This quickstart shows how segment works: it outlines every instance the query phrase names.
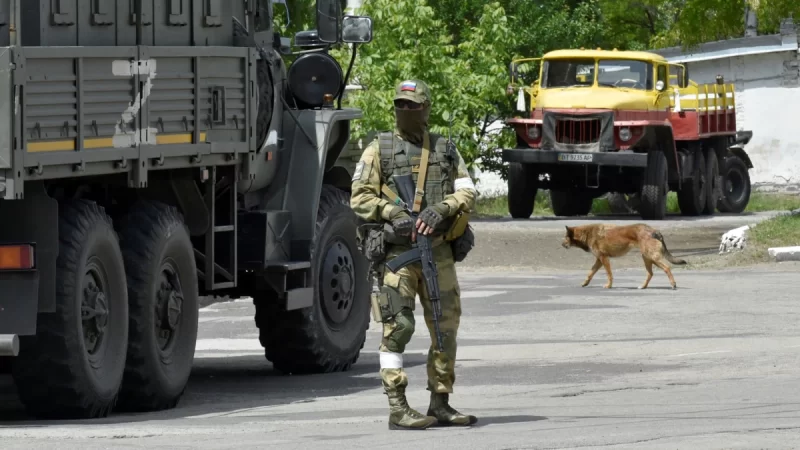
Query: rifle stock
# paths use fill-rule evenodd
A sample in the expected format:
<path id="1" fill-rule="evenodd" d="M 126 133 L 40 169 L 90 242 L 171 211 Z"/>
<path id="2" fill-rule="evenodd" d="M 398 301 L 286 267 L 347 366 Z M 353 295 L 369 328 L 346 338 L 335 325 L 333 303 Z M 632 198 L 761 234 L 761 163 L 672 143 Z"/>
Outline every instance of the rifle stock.
<path id="1" fill-rule="evenodd" d="M 441 316 L 440 293 L 438 279 L 438 272 L 433 254 L 431 237 L 418 234 L 412 249 L 401 254 L 387 263 L 386 267 L 394 273 L 406 266 L 419 261 L 422 268 L 422 273 L 433 310 L 433 318 L 438 352 L 444 352 L 443 339 L 441 334 L 439 320 Z M 415 222 L 418 217 L 418 213 L 414 213 L 409 205 L 413 205 L 415 189 L 412 177 L 409 173 L 408 175 L 393 175 L 398 191 L 399 198 L 405 202 L 407 211 Z"/>

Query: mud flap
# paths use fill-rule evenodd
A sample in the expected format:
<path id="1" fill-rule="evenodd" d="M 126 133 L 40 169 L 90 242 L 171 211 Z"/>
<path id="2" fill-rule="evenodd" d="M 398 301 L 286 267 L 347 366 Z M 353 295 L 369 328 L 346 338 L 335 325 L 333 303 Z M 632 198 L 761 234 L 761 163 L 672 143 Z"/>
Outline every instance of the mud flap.
<path id="1" fill-rule="evenodd" d="M 36 331 L 38 304 L 39 276 L 38 272 L 22 272 L 18 273 L 7 273 L 0 275 L 0 313 L 0 334 L 14 334 L 22 336 L 35 335 Z"/>

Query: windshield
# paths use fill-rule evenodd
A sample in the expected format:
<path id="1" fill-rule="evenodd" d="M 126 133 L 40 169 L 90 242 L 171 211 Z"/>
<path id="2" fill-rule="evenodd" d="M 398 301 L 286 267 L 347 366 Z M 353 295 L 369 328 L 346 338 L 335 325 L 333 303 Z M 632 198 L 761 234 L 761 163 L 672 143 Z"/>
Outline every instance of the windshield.
<path id="1" fill-rule="evenodd" d="M 652 90 L 653 84 L 652 68 L 650 64 L 642 61 L 630 60 L 599 60 L 598 86 L 622 87 L 645 90 Z"/>
<path id="2" fill-rule="evenodd" d="M 559 59 L 545 61 L 544 74 L 544 79 L 541 86 L 545 88 L 560 87 L 588 87 L 593 84 L 595 60 L 591 59 L 580 59 L 570 60 Z"/>
<path id="3" fill-rule="evenodd" d="M 559 59 L 549 60 L 545 62 L 542 88 L 585 87 L 593 86 L 595 81 L 595 72 L 597 68 L 597 82 L 598 86 L 615 87 L 621 87 L 646 90 L 652 90 L 653 86 L 652 65 L 646 62 L 634 60 L 601 60 L 597 63 L 594 59 L 583 58 L 579 59 Z"/>

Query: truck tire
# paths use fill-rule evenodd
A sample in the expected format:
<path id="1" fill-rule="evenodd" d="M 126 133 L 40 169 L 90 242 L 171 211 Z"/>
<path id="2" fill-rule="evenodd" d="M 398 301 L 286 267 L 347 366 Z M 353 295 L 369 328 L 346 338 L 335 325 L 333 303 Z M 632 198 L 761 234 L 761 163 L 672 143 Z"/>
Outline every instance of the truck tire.
<path id="1" fill-rule="evenodd" d="M 734 155 L 726 158 L 723 165 L 721 180 L 721 195 L 717 207 L 720 212 L 739 213 L 743 212 L 748 204 L 751 193 L 751 182 L 746 163 L 740 158 Z"/>
<path id="2" fill-rule="evenodd" d="M 703 215 L 714 215 L 717 208 L 719 199 L 721 182 L 718 157 L 713 147 L 705 149 L 705 166 L 706 196 L 705 205 L 702 212 Z"/>
<path id="3" fill-rule="evenodd" d="M 550 190 L 551 205 L 555 216 L 583 216 L 588 215 L 592 207 L 594 198 L 590 195 L 586 193 L 582 193 L 565 191 Z"/>
<path id="4" fill-rule="evenodd" d="M 707 194 L 708 196 L 706 185 L 706 167 L 705 158 L 701 150 L 693 152 L 694 158 L 694 164 L 691 179 L 682 183 L 682 188 L 678 191 L 677 196 L 678 202 L 682 215 L 687 216 L 696 216 L 701 215 L 705 207 Z"/>
<path id="5" fill-rule="evenodd" d="M 261 292 L 254 296 L 256 311 L 255 321 L 260 333 L 260 341 L 265 350 L 265 356 L 280 372 L 296 374 L 325 373 L 349 370 L 357 360 L 366 338 L 366 330 L 369 325 L 369 298 L 371 286 L 367 261 L 358 249 L 356 241 L 356 228 L 357 218 L 350 207 L 347 193 L 329 185 L 323 185 L 317 214 L 316 229 L 311 254 L 311 275 L 314 291 L 314 302 L 312 307 L 288 311 L 267 293 Z"/>
<path id="6" fill-rule="evenodd" d="M 39 313 L 37 320 L 37 335 L 21 337 L 19 356 L 14 360 L 12 373 L 21 400 L 29 414 L 41 419 L 83 419 L 107 417 L 115 405 L 125 366 L 128 332 L 128 313 L 125 269 L 119 242 L 110 219 L 101 206 L 87 200 L 72 200 L 59 205 L 59 250 L 56 274 L 56 311 L 52 313 Z"/>
<path id="7" fill-rule="evenodd" d="M 184 391 L 192 368 L 198 328 L 198 282 L 194 250 L 187 227 L 176 208 L 157 202 L 146 201 L 135 204 L 128 213 L 120 235 L 127 276 L 129 308 L 129 335 L 126 365 L 120 393 L 119 406 L 121 410 L 142 412 L 175 408 Z"/>
<path id="8" fill-rule="evenodd" d="M 648 154 L 647 167 L 645 168 L 641 191 L 639 211 L 642 218 L 646 220 L 663 220 L 666 214 L 666 205 L 668 174 L 668 168 L 665 154 L 659 150 L 651 150 Z"/>
<path id="9" fill-rule="evenodd" d="M 516 162 L 510 162 L 508 170 L 508 192 L 507 199 L 509 212 L 512 218 L 519 219 L 526 219 L 530 217 L 534 209 L 534 204 L 538 189 L 537 184 L 538 179 L 535 171 L 531 170 L 532 166 Z"/>

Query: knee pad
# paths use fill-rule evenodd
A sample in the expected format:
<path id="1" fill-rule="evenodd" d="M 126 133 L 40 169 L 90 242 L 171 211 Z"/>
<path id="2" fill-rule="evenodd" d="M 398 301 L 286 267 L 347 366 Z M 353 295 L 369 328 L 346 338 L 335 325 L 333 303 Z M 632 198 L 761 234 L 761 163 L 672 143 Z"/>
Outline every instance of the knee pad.
<path id="1" fill-rule="evenodd" d="M 407 299 L 403 297 L 397 289 L 386 285 L 381 286 L 378 300 L 379 308 L 381 317 L 384 323 L 391 320 L 393 318 L 405 308 L 412 309 L 413 311 L 413 299 Z"/>
<path id="2" fill-rule="evenodd" d="M 406 345 L 410 342 L 415 330 L 415 320 L 413 315 L 413 311 L 407 308 L 404 308 L 394 316 L 393 319 L 384 324 L 384 331 L 383 345 L 390 351 L 397 353 L 403 353 Z"/>

